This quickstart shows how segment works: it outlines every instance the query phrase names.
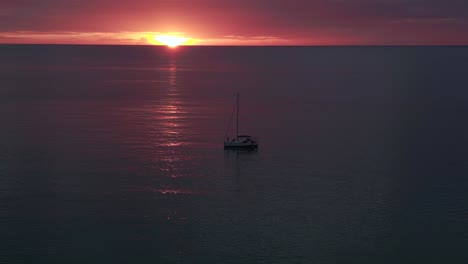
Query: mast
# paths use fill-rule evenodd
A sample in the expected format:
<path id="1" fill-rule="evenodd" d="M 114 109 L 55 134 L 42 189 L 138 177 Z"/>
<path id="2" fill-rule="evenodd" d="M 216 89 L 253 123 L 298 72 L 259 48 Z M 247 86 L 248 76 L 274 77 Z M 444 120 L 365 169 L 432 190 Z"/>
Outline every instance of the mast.
<path id="1" fill-rule="evenodd" d="M 237 94 L 237 114 L 236 129 L 236 137 L 237 139 L 239 135 L 238 131 L 239 131 L 238 127 L 239 129 L 239 91 Z"/>

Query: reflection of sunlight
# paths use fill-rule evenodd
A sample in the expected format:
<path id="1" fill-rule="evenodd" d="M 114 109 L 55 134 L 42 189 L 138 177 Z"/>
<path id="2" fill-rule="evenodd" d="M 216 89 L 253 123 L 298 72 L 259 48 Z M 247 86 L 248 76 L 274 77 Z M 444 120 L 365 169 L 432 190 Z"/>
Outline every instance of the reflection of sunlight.
<path id="1" fill-rule="evenodd" d="M 169 82 L 170 88 L 175 88 L 176 84 L 177 73 L 177 69 L 176 64 L 174 64 L 174 63 L 170 65 L 169 72 Z"/>
<path id="2" fill-rule="evenodd" d="M 166 96 L 168 97 L 164 104 L 160 108 L 159 112 L 163 121 L 161 122 L 162 128 L 162 133 L 165 135 L 163 139 L 166 142 L 162 142 L 161 145 L 167 147 L 175 147 L 184 145 L 184 143 L 180 141 L 179 135 L 181 134 L 180 115 L 185 112 L 181 108 L 180 103 L 177 99 L 177 67 L 176 62 L 172 61 L 169 66 L 167 71 L 168 73 L 168 84 Z"/>
<path id="3" fill-rule="evenodd" d="M 171 178 L 175 179 L 180 177 L 187 176 L 187 172 L 184 172 L 182 168 L 181 164 L 186 164 L 191 159 L 187 156 L 176 156 L 174 156 L 178 154 L 173 152 L 169 153 L 167 151 L 163 153 L 168 153 L 166 157 L 165 157 L 159 160 L 161 161 L 160 170 L 165 174 Z M 166 146 L 169 147 L 177 147 L 175 146 Z"/>
<path id="4" fill-rule="evenodd" d="M 170 114 L 177 114 L 178 112 L 178 107 L 174 105 L 166 105 L 168 106 L 164 106 L 162 110 L 160 111 L 161 113 Z"/>
<path id="5" fill-rule="evenodd" d="M 142 107 L 141 117 L 145 118 L 141 121 L 145 127 L 148 135 L 141 144 L 147 151 L 142 169 L 142 184 L 136 187 L 136 191 L 140 191 L 143 195 L 167 201 L 168 213 L 163 212 L 158 216 L 169 221 L 188 221 L 183 208 L 177 208 L 177 200 L 195 195 L 204 195 L 205 191 L 193 183 L 192 179 L 199 177 L 202 172 L 196 171 L 197 156 L 192 155 L 187 145 L 195 143 L 187 139 L 187 134 L 193 132 L 186 129 L 192 126 L 186 121 L 192 111 L 186 101 L 181 89 L 176 60 L 174 56 L 170 62 L 155 70 L 154 74 L 159 82 L 147 85 L 153 89 L 153 93 L 149 98 L 149 104 Z M 134 136 L 142 142 L 141 135 Z"/>
<path id="6" fill-rule="evenodd" d="M 172 186 L 162 185 L 157 188 L 153 188 L 149 187 L 138 188 L 137 191 L 142 192 L 153 192 L 163 194 L 194 194 L 194 192 L 190 190 L 182 189 L 175 189 L 170 187 Z"/>
<path id="7" fill-rule="evenodd" d="M 186 161 L 185 154 L 180 153 L 181 149 L 190 143 L 185 140 L 185 126 L 184 119 L 188 113 L 183 103 L 180 98 L 177 75 L 178 69 L 175 58 L 172 58 L 165 70 L 167 78 L 164 86 L 161 86 L 162 92 L 162 97 L 159 102 L 159 106 L 155 112 L 155 116 L 158 121 L 158 127 L 156 127 L 158 134 L 156 143 L 160 157 L 159 161 L 160 163 L 158 167 L 164 174 L 171 178 L 177 178 L 185 176 L 188 173 L 183 171 L 183 166 Z"/>
<path id="8" fill-rule="evenodd" d="M 184 143 L 180 142 L 176 143 L 170 143 L 164 144 L 164 146 L 171 147 L 173 147 L 185 145 Z"/>

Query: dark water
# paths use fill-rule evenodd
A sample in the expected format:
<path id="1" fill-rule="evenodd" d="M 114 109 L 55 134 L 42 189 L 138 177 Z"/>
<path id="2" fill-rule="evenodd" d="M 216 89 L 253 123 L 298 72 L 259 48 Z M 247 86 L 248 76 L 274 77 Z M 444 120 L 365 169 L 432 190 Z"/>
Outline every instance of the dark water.
<path id="1" fill-rule="evenodd" d="M 468 244 L 468 48 L 415 47 L 279 48 L 186 47 L 173 50 L 158 47 L 30 46 L 4 46 L 0 51 L 0 263 L 466 263 Z M 260 149 L 250 152 L 223 151 L 222 142 L 237 91 L 241 94 L 240 132 L 259 136 Z"/>

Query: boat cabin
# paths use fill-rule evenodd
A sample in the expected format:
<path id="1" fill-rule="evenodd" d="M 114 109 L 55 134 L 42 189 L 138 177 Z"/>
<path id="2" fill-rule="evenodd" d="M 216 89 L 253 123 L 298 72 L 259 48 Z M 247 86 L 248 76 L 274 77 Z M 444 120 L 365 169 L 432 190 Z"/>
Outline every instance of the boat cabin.
<path id="1" fill-rule="evenodd" d="M 248 135 L 239 135 L 239 136 L 229 139 L 231 138 L 227 137 L 225 142 L 224 145 L 226 147 L 234 148 L 239 147 L 244 148 L 242 147 L 253 148 L 259 147 L 256 139 Z"/>

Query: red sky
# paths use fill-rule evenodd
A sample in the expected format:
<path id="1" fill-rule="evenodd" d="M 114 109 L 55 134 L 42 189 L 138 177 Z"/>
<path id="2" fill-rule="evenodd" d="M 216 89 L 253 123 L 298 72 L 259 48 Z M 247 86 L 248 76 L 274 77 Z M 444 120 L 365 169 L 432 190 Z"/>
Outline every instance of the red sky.
<path id="1" fill-rule="evenodd" d="M 468 45 L 468 1 L 464 0 L 136 0 L 128 1 L 106 0 L 0 0 L 0 43 L 69 43 L 84 44 L 147 44 L 154 34 L 173 34 L 194 39 L 194 44 L 205 45 Z"/>

